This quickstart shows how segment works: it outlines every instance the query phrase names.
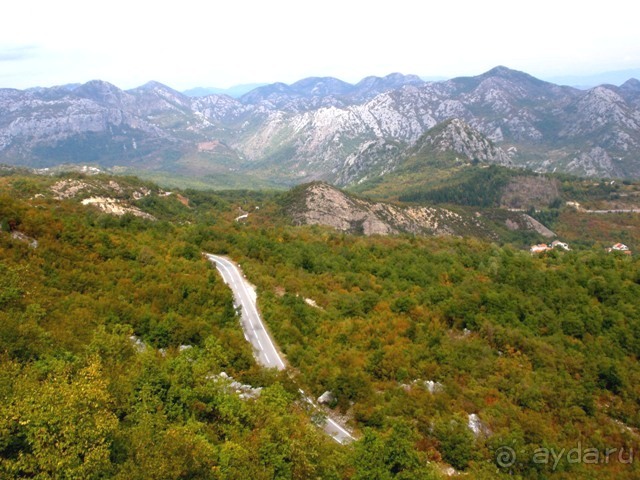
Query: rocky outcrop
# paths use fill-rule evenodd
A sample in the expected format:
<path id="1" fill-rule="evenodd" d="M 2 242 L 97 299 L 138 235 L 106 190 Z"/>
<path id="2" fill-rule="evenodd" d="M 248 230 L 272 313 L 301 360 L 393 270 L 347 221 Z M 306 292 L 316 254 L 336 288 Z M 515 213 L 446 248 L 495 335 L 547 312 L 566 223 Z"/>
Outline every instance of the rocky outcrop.
<path id="1" fill-rule="evenodd" d="M 130 213 L 132 215 L 150 220 L 156 220 L 155 217 L 137 208 L 127 204 L 117 199 L 106 197 L 90 197 L 81 201 L 82 205 L 91 205 L 97 207 L 102 211 L 111 215 L 120 216 Z"/>
<path id="2" fill-rule="evenodd" d="M 458 212 L 436 206 L 416 205 L 406 205 L 366 200 L 344 192 L 337 188 L 322 182 L 314 182 L 296 187 L 282 196 L 280 201 L 284 214 L 289 217 L 294 225 L 323 225 L 345 233 L 368 235 L 396 235 L 394 234 L 473 236 L 495 240 L 500 238 L 499 230 L 503 229 L 529 231 L 546 238 L 556 237 L 555 233 L 524 212 L 499 209 L 483 212 L 463 209 Z"/>
<path id="3" fill-rule="evenodd" d="M 449 224 L 463 221 L 461 216 L 447 209 L 431 207 L 407 207 L 379 202 L 371 202 L 351 196 L 325 183 L 317 182 L 299 188 L 295 193 L 299 203 L 290 206 L 288 212 L 296 225 L 326 225 L 340 231 L 370 235 L 385 235 L 401 233 L 426 234 L 452 234 L 454 231 Z"/>
<path id="4" fill-rule="evenodd" d="M 468 160 L 513 167 L 513 162 L 508 155 L 485 136 L 458 118 L 453 118 L 427 132 L 417 143 L 413 153 L 419 155 L 429 151 L 434 152 L 453 152 Z"/>
<path id="5" fill-rule="evenodd" d="M 28 236 L 21 232 L 17 231 L 11 231 L 11 238 L 20 242 L 27 244 L 29 247 L 34 249 L 38 248 L 39 244 L 38 240 Z"/>
<path id="6" fill-rule="evenodd" d="M 590 150 L 580 153 L 569 161 L 564 169 L 568 172 L 577 175 L 597 177 L 606 177 L 610 176 L 617 177 L 623 176 L 621 169 L 616 166 L 613 160 L 607 151 L 600 147 L 595 147 Z"/>
<path id="7" fill-rule="evenodd" d="M 552 238 L 556 236 L 556 234 L 544 225 L 526 213 L 518 212 L 512 212 L 511 217 L 505 220 L 505 225 L 508 229 L 513 231 L 518 230 L 530 231 L 535 232 L 545 238 Z"/>
<path id="8" fill-rule="evenodd" d="M 138 200 L 144 197 L 148 196 L 153 192 L 148 188 L 140 185 L 136 188 L 126 187 L 113 180 L 106 181 L 98 178 L 87 178 L 79 179 L 69 178 L 67 179 L 62 179 L 53 184 L 50 189 L 55 199 L 59 200 L 75 198 L 79 196 L 85 196 L 98 193 L 107 194 L 111 196 L 115 195 L 120 197 L 120 199 L 129 199 Z"/>
<path id="9" fill-rule="evenodd" d="M 536 232 L 544 237 L 548 238 L 552 238 L 556 236 L 556 234 L 548 228 L 538 221 L 532 217 L 526 214 L 522 214 L 524 218 L 527 223 L 528 228 L 525 229 L 530 230 L 536 231 Z"/>
<path id="10" fill-rule="evenodd" d="M 50 188 L 53 198 L 59 200 L 78 199 L 82 205 L 95 207 L 107 214 L 118 216 L 128 214 L 154 221 L 155 217 L 132 204 L 134 202 L 152 194 L 151 190 L 143 186 L 138 186 L 134 189 L 130 186 L 124 186 L 114 180 L 107 181 L 99 178 L 91 178 L 75 179 L 71 178 L 57 181 Z"/>

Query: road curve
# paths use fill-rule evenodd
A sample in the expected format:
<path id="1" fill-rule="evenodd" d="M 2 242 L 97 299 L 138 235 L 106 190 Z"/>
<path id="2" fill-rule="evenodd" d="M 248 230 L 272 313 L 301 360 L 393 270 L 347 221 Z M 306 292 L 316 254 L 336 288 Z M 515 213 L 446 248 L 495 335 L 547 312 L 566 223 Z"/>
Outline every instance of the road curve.
<path id="1" fill-rule="evenodd" d="M 237 265 L 225 257 L 211 254 L 205 254 L 208 260 L 214 264 L 226 283 L 232 289 L 236 306 L 241 306 L 241 324 L 246 338 L 252 345 L 256 359 L 262 366 L 284 370 L 286 365 L 275 347 L 274 343 L 264 325 L 256 307 L 256 294 L 254 289 L 244 277 Z M 332 419 L 326 416 L 326 412 L 301 390 L 299 390 L 302 397 L 320 419 L 318 423 L 325 433 L 342 445 L 356 440 L 345 428 Z"/>
<path id="2" fill-rule="evenodd" d="M 283 371 L 286 367 L 261 319 L 256 307 L 256 294 L 254 289 L 244 277 L 237 266 L 225 257 L 209 254 L 205 254 L 208 259 L 213 262 L 227 284 L 232 290 L 234 296 L 236 307 L 241 307 L 241 322 L 245 337 L 252 345 L 256 359 L 260 364 L 268 368 L 275 368 Z"/>

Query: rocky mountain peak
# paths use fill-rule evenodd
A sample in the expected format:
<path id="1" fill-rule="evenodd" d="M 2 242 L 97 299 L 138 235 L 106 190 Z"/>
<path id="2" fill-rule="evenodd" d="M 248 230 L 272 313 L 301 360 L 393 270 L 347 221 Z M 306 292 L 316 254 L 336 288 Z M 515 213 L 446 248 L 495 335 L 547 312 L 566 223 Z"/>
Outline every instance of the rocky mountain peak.
<path id="1" fill-rule="evenodd" d="M 499 76 L 508 78 L 519 77 L 523 75 L 528 75 L 523 72 L 518 71 L 507 67 L 502 65 L 498 65 L 481 75 L 483 77 Z"/>
<path id="2" fill-rule="evenodd" d="M 147 114 L 160 111 L 168 108 L 174 110 L 186 110 L 191 108 L 191 99 L 185 95 L 157 81 L 151 81 L 141 86 L 126 92 L 137 98 L 141 111 Z"/>
<path id="3" fill-rule="evenodd" d="M 424 82 L 419 76 L 412 74 L 405 75 L 405 74 L 395 72 L 385 76 L 384 79 L 390 84 L 402 85 L 410 83 L 417 83 L 419 84 Z"/>
<path id="4" fill-rule="evenodd" d="M 590 89 L 584 99 L 585 102 L 596 101 L 601 101 L 617 103 L 623 102 L 622 97 L 615 91 L 615 87 L 606 85 L 602 85 Z"/>
<path id="5" fill-rule="evenodd" d="M 405 75 L 398 73 L 393 73 L 383 77 L 369 76 L 354 85 L 332 77 L 309 77 L 289 85 L 282 83 L 276 83 L 259 87 L 244 95 L 239 99 L 246 104 L 254 104 L 262 102 L 270 102 L 273 106 L 290 110 L 304 110 L 312 108 L 335 106 L 343 106 L 369 100 L 381 93 L 396 89 L 406 85 L 418 85 L 426 83 L 415 75 Z"/>
<path id="6" fill-rule="evenodd" d="M 504 66 L 496 66 L 478 77 L 483 78 L 496 77 L 518 82 L 532 83 L 538 85 L 543 85 L 548 83 L 524 72 L 508 68 Z"/>
<path id="7" fill-rule="evenodd" d="M 619 88 L 619 90 L 627 94 L 631 94 L 640 95 L 640 80 L 632 78 L 623 83 Z"/>
<path id="8" fill-rule="evenodd" d="M 621 88 L 631 88 L 640 90 L 640 80 L 639 80 L 635 78 L 631 78 L 621 85 Z"/>
<path id="9" fill-rule="evenodd" d="M 383 77 L 374 77 L 377 81 L 377 86 L 386 89 L 395 89 L 400 88 L 406 85 L 422 85 L 426 82 L 416 75 L 410 74 L 406 75 L 401 73 L 396 72 L 387 75 Z"/>
<path id="10" fill-rule="evenodd" d="M 286 84 L 281 82 L 271 84 L 262 86 L 254 89 L 238 98 L 242 103 L 249 104 L 255 104 L 263 101 L 272 99 L 277 96 L 285 95 L 289 95 L 292 93 L 292 89 Z"/>
<path id="11" fill-rule="evenodd" d="M 353 85 L 333 77 L 310 77 L 296 82 L 290 86 L 291 90 L 301 95 L 313 96 L 344 95 L 350 93 L 353 89 Z"/>
<path id="12" fill-rule="evenodd" d="M 634 114 L 629 116 L 628 107 L 623 97 L 615 91 L 617 87 L 609 86 L 599 86 L 588 91 L 577 103 L 575 107 L 577 111 L 574 121 L 568 124 L 567 128 L 561 133 L 568 136 L 576 136 L 603 130 L 610 130 L 620 126 L 632 130 L 638 130 L 640 118 L 635 118 Z"/>
<path id="13" fill-rule="evenodd" d="M 621 85 L 618 90 L 625 99 L 630 105 L 634 106 L 638 109 L 640 109 L 640 80 L 635 78 L 631 78 Z"/>
<path id="14" fill-rule="evenodd" d="M 182 93 L 177 91 L 166 85 L 156 81 L 150 81 L 139 87 L 129 91 L 129 92 L 133 93 L 137 93 L 152 94 L 164 98 L 168 99 L 179 100 L 182 102 L 187 102 L 187 97 Z"/>
<path id="15" fill-rule="evenodd" d="M 416 75 L 406 75 L 399 73 L 392 73 L 384 77 L 368 76 L 363 79 L 355 85 L 354 96 L 357 98 L 372 98 L 377 94 L 400 88 L 406 85 L 421 85 L 426 83 Z"/>
<path id="16" fill-rule="evenodd" d="M 490 101 L 496 96 L 504 99 L 511 98 L 516 101 L 527 99 L 554 97 L 567 93 L 559 87 L 536 78 L 526 73 L 502 66 L 498 66 L 478 76 L 472 77 L 461 77 L 452 79 L 446 82 L 452 89 L 462 94 L 469 95 L 470 99 L 479 98 Z"/>
<path id="17" fill-rule="evenodd" d="M 103 80 L 95 79 L 96 80 L 91 80 L 83 84 L 70 88 L 66 86 L 61 87 L 69 91 L 73 91 L 77 92 L 83 90 L 106 91 L 121 90 L 116 86 L 108 82 Z"/>
<path id="18" fill-rule="evenodd" d="M 100 80 L 92 80 L 75 88 L 70 92 L 75 96 L 90 99 L 100 104 L 112 106 L 121 106 L 122 102 L 126 95 L 123 91 L 114 85 L 108 82 Z"/>
<path id="19" fill-rule="evenodd" d="M 422 155 L 433 152 L 446 152 L 450 151 L 463 156 L 468 160 L 476 160 L 482 162 L 510 166 L 514 164 L 509 156 L 500 148 L 496 146 L 484 135 L 460 119 L 452 118 L 436 126 L 424 134 L 416 143 L 414 147 L 415 154 Z"/>
<path id="20" fill-rule="evenodd" d="M 180 93 L 168 86 L 158 81 L 152 80 L 136 88 L 135 90 L 158 91 L 165 91 L 177 94 L 181 94 Z"/>

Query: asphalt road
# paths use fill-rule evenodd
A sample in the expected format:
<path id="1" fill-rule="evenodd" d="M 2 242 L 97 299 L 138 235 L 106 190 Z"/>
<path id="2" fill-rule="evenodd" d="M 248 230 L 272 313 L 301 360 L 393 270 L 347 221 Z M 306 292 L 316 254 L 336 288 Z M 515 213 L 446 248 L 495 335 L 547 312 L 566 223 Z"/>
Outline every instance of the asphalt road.
<path id="1" fill-rule="evenodd" d="M 236 306 L 241 307 L 241 321 L 245 337 L 253 346 L 254 354 L 258 362 L 266 367 L 283 370 L 287 367 L 279 354 L 257 311 L 255 290 L 244 277 L 237 266 L 229 260 L 221 256 L 206 254 L 207 258 L 214 263 L 221 274 L 225 282 L 232 289 Z"/>
<path id="2" fill-rule="evenodd" d="M 319 407 L 317 403 L 310 397 L 308 397 L 300 388 L 299 391 L 302 397 L 308 404 L 318 420 L 316 422 L 323 430 L 328 435 L 332 437 L 336 441 L 341 444 L 348 444 L 356 439 L 342 426 L 331 418 L 326 415 L 326 411 Z"/>
<path id="3" fill-rule="evenodd" d="M 209 254 L 204 254 L 214 264 L 226 283 L 232 290 L 236 305 L 241 307 L 241 322 L 245 337 L 253 346 L 254 354 L 258 362 L 266 367 L 284 370 L 286 367 L 262 321 L 256 307 L 256 294 L 254 289 L 244 277 L 237 265 L 225 257 Z M 326 416 L 326 412 L 300 389 L 301 396 L 310 406 L 314 413 L 318 414 L 318 425 L 330 436 L 339 443 L 344 444 L 352 442 L 356 439 L 343 427 L 330 417 Z"/>
<path id="4" fill-rule="evenodd" d="M 578 210 L 587 213 L 605 214 L 612 213 L 640 213 L 640 209 L 620 209 L 598 210 L 589 210 L 581 209 L 583 210 Z"/>

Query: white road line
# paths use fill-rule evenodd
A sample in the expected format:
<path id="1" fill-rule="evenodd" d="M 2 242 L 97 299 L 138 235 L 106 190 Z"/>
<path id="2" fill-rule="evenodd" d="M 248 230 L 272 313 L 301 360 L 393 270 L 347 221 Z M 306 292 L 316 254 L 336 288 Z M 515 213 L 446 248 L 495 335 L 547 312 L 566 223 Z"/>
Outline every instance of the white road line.
<path id="1" fill-rule="evenodd" d="M 250 337 L 254 337 L 259 347 L 258 356 L 264 357 L 266 366 L 271 366 L 270 359 L 260 339 L 260 329 L 266 339 L 279 365 L 284 369 L 286 367 L 267 331 L 257 310 L 255 295 L 252 295 L 246 280 L 242 276 L 240 270 L 231 262 L 222 257 L 206 254 L 207 258 L 215 264 L 226 284 L 231 285 L 234 295 L 244 309 L 241 313 L 241 321 L 245 337 L 252 345 L 255 350 L 257 348 Z M 350 433 L 329 417 L 326 417 L 324 429 L 327 434 L 340 444 L 356 439 Z M 302 398 L 318 412 L 323 413 L 322 409 L 301 389 L 299 389 Z"/>
<path id="2" fill-rule="evenodd" d="M 327 418 L 327 423 L 329 423 L 334 426 L 340 431 L 349 437 L 349 438 L 354 439 L 350 433 L 343 428 L 330 418 Z"/>
<path id="3" fill-rule="evenodd" d="M 224 280 L 226 276 L 232 284 L 241 304 L 250 307 L 246 309 L 247 311 L 245 325 L 252 331 L 259 347 L 259 355 L 263 356 L 266 361 L 267 365 L 271 364 L 270 355 L 264 347 L 260 339 L 259 329 L 263 330 L 266 340 L 273 351 L 273 355 L 282 369 L 286 368 L 275 347 L 259 316 L 253 297 L 249 292 L 244 280 L 235 266 L 231 263 L 220 257 L 215 256 L 208 254 L 209 260 L 214 262 L 216 266 L 220 266 L 221 273 Z M 235 281 L 237 276 L 239 281 Z M 254 324 L 254 320 L 258 321 Z"/>
<path id="4" fill-rule="evenodd" d="M 265 335 L 270 346 L 274 352 L 277 360 L 281 367 L 285 369 L 285 364 L 277 353 L 275 346 L 271 340 L 270 336 L 266 330 L 258 313 L 256 305 L 248 291 L 247 287 L 242 278 L 241 279 L 241 285 L 243 290 L 249 301 L 249 304 L 253 310 L 255 317 L 258 322 L 259 326 L 265 331 Z M 236 268 L 232 265 L 231 266 L 235 269 Z"/>
<path id="5" fill-rule="evenodd" d="M 259 337 L 254 328 L 252 323 L 249 318 L 249 325 L 254 333 L 254 337 L 258 343 L 260 349 L 260 353 L 264 356 L 267 363 L 270 363 L 269 357 L 260 341 Z M 230 277 L 235 286 L 235 281 L 233 281 L 233 271 L 228 268 L 229 267 L 220 262 L 221 266 Z M 242 300 L 241 295 L 238 294 L 241 305 L 243 303 Z M 241 316 L 242 314 L 244 312 L 241 312 Z"/>

